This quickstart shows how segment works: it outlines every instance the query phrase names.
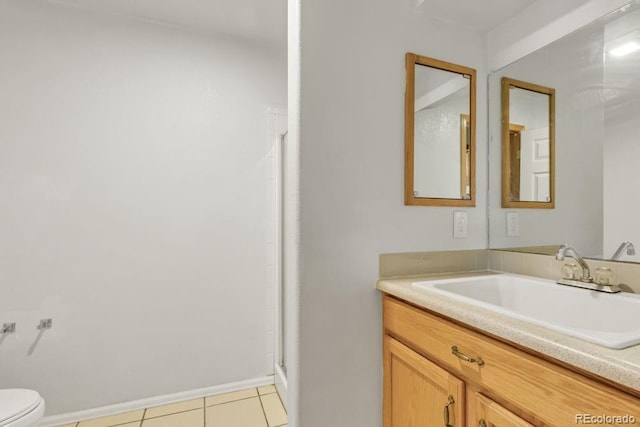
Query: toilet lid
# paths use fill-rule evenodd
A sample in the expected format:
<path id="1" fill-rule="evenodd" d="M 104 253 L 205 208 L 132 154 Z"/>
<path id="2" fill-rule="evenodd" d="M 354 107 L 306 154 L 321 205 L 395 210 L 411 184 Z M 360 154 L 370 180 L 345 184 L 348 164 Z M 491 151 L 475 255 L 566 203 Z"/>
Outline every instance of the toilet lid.
<path id="1" fill-rule="evenodd" d="M 40 396 L 36 391 L 24 389 L 7 389 L 3 390 L 0 390 L 0 426 L 6 421 L 13 418 L 18 418 L 30 412 L 39 405 L 41 400 Z"/>

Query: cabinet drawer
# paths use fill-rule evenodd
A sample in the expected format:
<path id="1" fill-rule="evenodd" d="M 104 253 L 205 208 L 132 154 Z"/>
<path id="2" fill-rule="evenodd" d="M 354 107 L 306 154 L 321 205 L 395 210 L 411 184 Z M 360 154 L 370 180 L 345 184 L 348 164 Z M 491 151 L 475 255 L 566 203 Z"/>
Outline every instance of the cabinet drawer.
<path id="1" fill-rule="evenodd" d="M 419 352 L 435 361 L 455 375 L 490 393 L 501 401 L 521 410 L 534 425 L 566 426 L 575 425 L 580 414 L 618 416 L 632 415 L 636 418 L 636 425 L 640 425 L 640 399 L 529 354 L 491 338 L 385 295 L 384 300 L 384 322 L 385 332 Z M 481 357 L 483 364 L 466 361 L 453 354 L 451 346 L 457 346 L 459 351 L 472 358 Z"/>

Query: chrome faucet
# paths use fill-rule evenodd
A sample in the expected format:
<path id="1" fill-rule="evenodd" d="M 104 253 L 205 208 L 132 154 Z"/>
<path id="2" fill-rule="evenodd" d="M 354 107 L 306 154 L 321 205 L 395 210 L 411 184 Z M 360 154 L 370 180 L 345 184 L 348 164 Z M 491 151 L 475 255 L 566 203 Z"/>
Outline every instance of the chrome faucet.
<path id="1" fill-rule="evenodd" d="M 569 256 L 575 259 L 582 268 L 582 277 L 578 280 L 567 278 L 563 278 L 557 281 L 558 284 L 570 286 L 597 291 L 609 293 L 614 293 L 621 292 L 620 286 L 611 284 L 604 284 L 595 283 L 591 275 L 589 267 L 585 261 L 570 244 L 563 244 L 558 250 L 555 258 L 560 261 L 564 260 L 565 256 Z"/>
<path id="2" fill-rule="evenodd" d="M 580 281 L 585 282 L 592 282 L 593 280 L 590 273 L 590 268 L 584 260 L 571 245 L 567 244 L 563 244 L 559 249 L 555 257 L 556 259 L 561 261 L 564 260 L 565 256 L 569 256 L 575 259 L 582 268 L 582 276 Z"/>
<path id="3" fill-rule="evenodd" d="M 625 241 L 621 243 L 621 244 L 615 252 L 611 258 L 611 260 L 618 260 L 626 249 L 626 254 L 629 255 L 635 255 L 636 251 L 634 245 L 629 241 Z"/>

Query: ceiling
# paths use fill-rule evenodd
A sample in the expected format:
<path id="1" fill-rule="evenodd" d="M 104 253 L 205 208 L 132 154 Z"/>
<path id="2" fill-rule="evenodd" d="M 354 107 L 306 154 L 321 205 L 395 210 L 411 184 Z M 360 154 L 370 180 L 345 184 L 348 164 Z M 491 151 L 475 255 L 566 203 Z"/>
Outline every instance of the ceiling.
<path id="1" fill-rule="evenodd" d="M 445 21 L 461 24 L 479 31 L 485 32 L 492 29 L 532 4 L 538 0 L 414 0 L 416 7 L 422 10 L 428 10 L 430 15 Z"/>
<path id="2" fill-rule="evenodd" d="M 47 0 L 60 4 L 129 16 L 184 28 L 203 33 L 223 35 L 282 47 L 286 46 L 287 30 L 287 0 Z M 419 11 L 430 17 L 462 25 L 476 30 L 485 32 L 507 20 L 538 0 L 412 0 L 413 6 Z"/>
<path id="3" fill-rule="evenodd" d="M 49 0 L 60 4 L 119 14 L 185 28 L 198 32 L 215 34 L 248 40 L 282 47 L 286 46 L 287 28 L 287 0 Z"/>

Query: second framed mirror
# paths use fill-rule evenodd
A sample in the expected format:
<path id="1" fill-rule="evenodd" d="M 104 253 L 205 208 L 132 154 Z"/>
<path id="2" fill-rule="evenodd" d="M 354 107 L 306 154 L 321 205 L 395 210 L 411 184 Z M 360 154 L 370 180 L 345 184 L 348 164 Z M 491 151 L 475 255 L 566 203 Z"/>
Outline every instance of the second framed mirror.
<path id="1" fill-rule="evenodd" d="M 476 71 L 470 68 L 410 53 L 406 54 L 405 135 L 405 205 L 440 206 L 475 206 L 475 111 Z"/>
<path id="2" fill-rule="evenodd" d="M 530 208 L 553 209 L 555 204 L 555 89 L 504 77 L 502 81 L 502 208 Z"/>

